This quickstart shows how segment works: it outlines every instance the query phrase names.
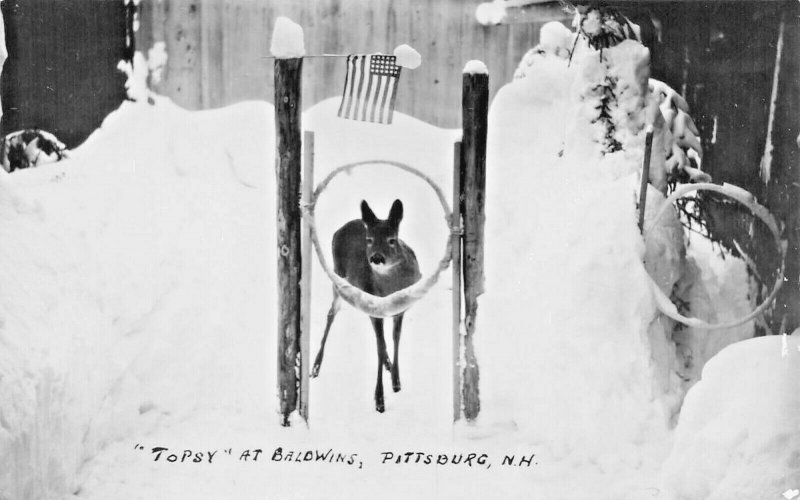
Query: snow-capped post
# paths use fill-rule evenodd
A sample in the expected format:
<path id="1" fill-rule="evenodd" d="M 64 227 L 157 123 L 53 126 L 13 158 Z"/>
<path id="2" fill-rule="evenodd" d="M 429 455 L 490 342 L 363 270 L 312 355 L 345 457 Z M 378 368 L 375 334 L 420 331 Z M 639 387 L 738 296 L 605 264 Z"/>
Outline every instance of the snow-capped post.
<path id="1" fill-rule="evenodd" d="M 453 371 L 452 376 L 454 421 L 461 419 L 462 403 L 461 392 L 462 388 L 461 379 L 461 292 L 462 288 L 461 281 L 461 253 L 462 249 L 461 240 L 461 233 L 456 231 L 461 228 L 461 186 L 462 142 L 457 140 L 454 145 L 453 194 L 453 200 L 451 226 L 454 230 L 451 236 L 452 280 L 452 353 Z"/>
<path id="2" fill-rule="evenodd" d="M 465 309 L 464 359 L 462 391 L 464 414 L 467 420 L 474 420 L 480 411 L 479 388 L 479 369 L 474 350 L 473 340 L 475 332 L 478 296 L 484 292 L 484 211 L 486 174 L 485 170 L 489 92 L 489 77 L 488 70 L 483 62 L 474 60 L 468 62 L 463 70 L 462 109 L 463 134 L 461 188 L 463 207 L 464 235 L 463 262 Z"/>
<path id="3" fill-rule="evenodd" d="M 301 244 L 301 222 L 300 201 L 302 140 L 301 133 L 301 81 L 304 50 L 303 29 L 284 16 L 276 19 L 270 52 L 276 57 L 274 65 L 276 152 L 277 206 L 278 294 L 278 385 L 282 425 L 290 426 L 290 416 L 297 408 L 299 387 L 298 366 L 302 361 L 299 355 L 301 328 L 300 314 Z"/>

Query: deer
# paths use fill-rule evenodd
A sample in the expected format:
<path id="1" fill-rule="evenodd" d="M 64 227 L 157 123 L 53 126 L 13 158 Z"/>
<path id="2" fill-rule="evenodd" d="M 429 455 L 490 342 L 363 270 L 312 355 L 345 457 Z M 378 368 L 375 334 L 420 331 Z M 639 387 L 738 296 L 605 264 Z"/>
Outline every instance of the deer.
<path id="1" fill-rule="evenodd" d="M 416 256 L 412 248 L 398 238 L 399 225 L 403 217 L 403 203 L 399 200 L 394 200 L 387 220 L 378 219 L 366 201 L 361 200 L 361 219 L 350 220 L 333 234 L 332 249 L 335 273 L 364 292 L 383 298 L 420 280 L 421 276 Z M 370 317 L 377 341 L 377 378 L 374 396 L 376 411 L 382 414 L 385 410 L 383 384 L 383 368 L 390 372 L 393 391 L 398 393 L 401 389 L 398 355 L 404 312 L 393 316 L 393 342 L 394 346 L 393 361 L 389 360 L 383 327 L 384 319 L 379 317 Z M 323 337 L 311 373 L 312 377 L 318 377 L 324 354 L 324 350 L 333 321 L 341 306 L 341 298 L 334 285 L 332 303 L 328 313 Z"/>

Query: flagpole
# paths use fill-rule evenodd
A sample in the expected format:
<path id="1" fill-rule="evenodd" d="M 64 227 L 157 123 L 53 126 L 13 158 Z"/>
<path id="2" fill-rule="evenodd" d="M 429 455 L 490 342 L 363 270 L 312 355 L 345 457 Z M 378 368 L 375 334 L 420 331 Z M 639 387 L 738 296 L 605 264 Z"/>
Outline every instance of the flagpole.
<path id="1" fill-rule="evenodd" d="M 348 54 L 313 54 L 311 55 L 304 55 L 303 58 L 338 58 L 343 57 L 347 58 Z M 261 56 L 260 59 L 275 59 L 275 56 L 270 55 L 268 56 Z"/>
<path id="2" fill-rule="evenodd" d="M 320 54 L 304 55 L 303 58 L 345 58 L 352 54 L 329 54 Z M 261 56 L 260 59 L 275 59 L 275 56 Z"/>

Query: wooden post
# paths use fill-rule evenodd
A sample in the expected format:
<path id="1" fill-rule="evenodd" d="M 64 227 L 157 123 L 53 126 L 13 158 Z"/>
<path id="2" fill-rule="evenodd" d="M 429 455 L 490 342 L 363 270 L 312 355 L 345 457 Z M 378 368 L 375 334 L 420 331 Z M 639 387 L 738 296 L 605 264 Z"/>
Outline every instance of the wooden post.
<path id="1" fill-rule="evenodd" d="M 311 268 L 312 258 L 311 229 L 309 224 L 304 222 L 301 238 L 301 258 L 302 262 L 301 277 L 301 309 L 300 314 L 301 318 L 300 341 L 300 397 L 299 412 L 307 424 L 309 417 L 309 379 L 310 357 L 310 339 L 311 323 L 310 319 L 311 303 Z M 305 131 L 303 143 L 304 149 L 304 157 L 302 185 L 302 199 L 304 204 L 310 203 L 314 187 L 314 132 Z"/>
<path id="2" fill-rule="evenodd" d="M 651 159 L 653 135 L 654 131 L 652 125 L 648 125 L 646 132 L 645 148 L 644 153 L 640 185 L 639 208 L 639 216 L 638 225 L 640 232 L 642 232 L 644 223 L 646 205 L 647 187 L 649 183 L 649 174 Z"/>
<path id="3" fill-rule="evenodd" d="M 453 416 L 455 422 L 461 418 L 462 407 L 461 386 L 461 370 L 462 366 L 461 359 L 461 270 L 461 234 L 454 232 L 451 236 L 452 245 L 451 249 L 452 253 L 452 335 L 453 389 Z M 461 228 L 461 185 L 462 143 L 459 141 L 454 144 L 453 204 L 451 226 L 455 229 Z"/>
<path id="4" fill-rule="evenodd" d="M 275 89 L 276 160 L 277 196 L 278 306 L 278 384 L 282 425 L 289 426 L 289 416 L 297 407 L 299 381 L 297 368 L 300 331 L 301 217 L 299 205 L 301 170 L 301 90 L 302 58 L 275 59 L 274 69 Z"/>
<path id="5" fill-rule="evenodd" d="M 465 304 L 465 321 L 463 387 L 464 414 L 467 420 L 474 420 L 480 411 L 479 388 L 479 369 L 473 343 L 476 323 L 477 299 L 484 291 L 484 275 L 483 271 L 484 251 L 484 231 L 485 173 L 487 125 L 489 94 L 489 72 L 465 72 L 463 76 L 462 110 L 463 128 L 463 162 L 462 189 L 464 200 L 464 238 L 463 261 Z"/>

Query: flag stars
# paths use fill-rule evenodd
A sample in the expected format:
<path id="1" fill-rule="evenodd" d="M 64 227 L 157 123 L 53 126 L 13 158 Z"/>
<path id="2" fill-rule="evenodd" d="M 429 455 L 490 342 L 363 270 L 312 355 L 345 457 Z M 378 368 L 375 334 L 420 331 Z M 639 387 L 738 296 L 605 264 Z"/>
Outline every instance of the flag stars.
<path id="1" fill-rule="evenodd" d="M 400 73 L 400 67 L 396 65 L 396 56 L 390 55 L 375 54 L 371 55 L 350 55 L 347 59 L 347 72 L 343 94 L 338 116 L 344 118 L 377 123 L 391 124 L 395 103 L 396 92 Z"/>

